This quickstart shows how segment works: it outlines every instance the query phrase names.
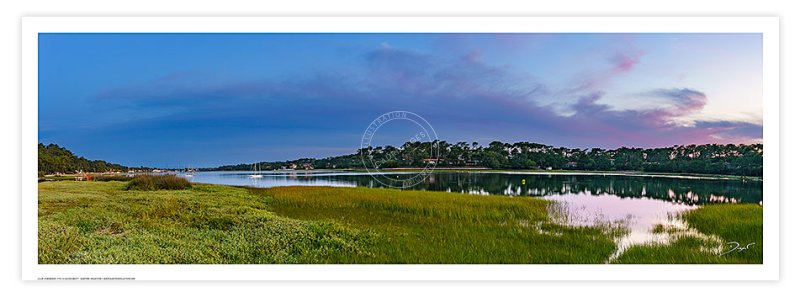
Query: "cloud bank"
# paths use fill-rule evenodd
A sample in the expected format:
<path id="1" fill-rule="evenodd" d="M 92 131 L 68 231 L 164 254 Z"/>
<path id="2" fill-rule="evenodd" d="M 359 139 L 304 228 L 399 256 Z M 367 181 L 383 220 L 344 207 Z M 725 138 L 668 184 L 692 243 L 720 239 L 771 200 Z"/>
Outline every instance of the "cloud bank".
<path id="1" fill-rule="evenodd" d="M 604 103 L 604 87 L 635 69 L 645 55 L 643 51 L 632 49 L 618 52 L 609 58 L 607 67 L 560 85 L 543 84 L 532 74 L 518 71 L 509 66 L 491 65 L 481 60 L 479 53 L 447 58 L 382 45 L 361 56 L 361 65 L 346 73 L 332 69 L 279 80 L 269 79 L 217 82 L 200 75 L 167 75 L 159 80 L 104 90 L 92 98 L 98 110 L 160 116 L 127 122 L 127 129 L 191 130 L 191 123 L 206 123 L 201 126 L 222 137 L 257 131 L 298 135 L 306 134 L 308 138 L 338 135 L 358 136 L 375 116 L 394 110 L 408 110 L 425 117 L 437 130 L 440 137 L 449 141 L 475 140 L 530 141 L 565 146 L 596 147 L 614 147 L 625 146 L 648 147 L 698 143 L 737 143 L 758 141 L 763 136 L 760 124 L 725 121 L 677 121 L 683 117 L 701 111 L 708 102 L 707 96 L 700 90 L 676 86 L 641 91 L 639 100 L 663 103 L 634 110 L 618 110 Z"/>

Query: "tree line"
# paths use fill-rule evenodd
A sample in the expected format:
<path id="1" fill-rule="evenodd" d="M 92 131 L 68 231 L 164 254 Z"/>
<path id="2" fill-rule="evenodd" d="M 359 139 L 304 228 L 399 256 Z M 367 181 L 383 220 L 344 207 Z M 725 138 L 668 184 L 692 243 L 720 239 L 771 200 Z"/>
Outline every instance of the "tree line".
<path id="1" fill-rule="evenodd" d="M 66 148 L 53 144 L 45 145 L 39 142 L 38 147 L 38 169 L 39 175 L 60 174 L 70 174 L 78 172 L 106 172 L 127 171 L 128 167 L 100 160 L 89 160 L 83 157 L 78 157 Z"/>
<path id="2" fill-rule="evenodd" d="M 671 147 L 653 148 L 634 148 L 624 147 L 613 149 L 593 148 L 589 149 L 557 147 L 527 142 L 507 143 L 495 141 L 483 147 L 477 143 L 435 141 L 433 142 L 407 142 L 400 147 L 384 146 L 362 148 L 353 154 L 316 159 L 308 158 L 276 162 L 260 162 L 259 167 L 266 170 L 293 167 L 299 168 L 334 169 L 363 168 L 362 156 L 367 157 L 368 166 L 380 168 L 422 167 L 434 163 L 440 167 L 479 167 L 491 169 L 585 170 L 590 171 L 633 171 L 731 175 L 742 176 L 763 176 L 763 144 L 730 144 L 676 145 Z M 237 164 L 201 170 L 233 170 L 244 171 L 252 169 L 253 164 Z"/>

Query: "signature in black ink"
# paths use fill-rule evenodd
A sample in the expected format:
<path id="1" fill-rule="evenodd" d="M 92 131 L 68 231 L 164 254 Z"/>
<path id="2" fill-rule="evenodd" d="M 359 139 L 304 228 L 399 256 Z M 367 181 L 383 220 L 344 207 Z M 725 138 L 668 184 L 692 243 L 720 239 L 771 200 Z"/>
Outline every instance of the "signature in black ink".
<path id="1" fill-rule="evenodd" d="M 733 241 L 725 244 L 726 247 L 730 247 L 731 248 L 725 251 L 724 251 L 720 254 L 717 256 L 723 256 L 730 253 L 735 252 L 740 252 L 748 249 L 753 245 L 755 245 L 755 243 L 748 243 L 747 245 L 743 246 L 738 242 Z"/>

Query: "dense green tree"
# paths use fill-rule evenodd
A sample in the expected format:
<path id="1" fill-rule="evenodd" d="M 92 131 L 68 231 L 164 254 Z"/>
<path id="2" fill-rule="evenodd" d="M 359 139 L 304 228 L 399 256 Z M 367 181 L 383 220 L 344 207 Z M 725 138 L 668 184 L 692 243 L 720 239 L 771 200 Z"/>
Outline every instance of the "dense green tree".
<path id="1" fill-rule="evenodd" d="M 432 160 L 436 161 L 439 166 L 458 167 L 469 166 L 480 166 L 495 169 L 570 169 L 600 171 L 636 171 L 735 175 L 746 176 L 762 176 L 763 168 L 763 144 L 739 145 L 732 144 L 678 145 L 670 147 L 645 149 L 624 147 L 616 149 L 593 148 L 589 149 L 556 147 L 529 142 L 505 143 L 498 141 L 490 142 L 487 147 L 482 147 L 476 142 L 460 142 L 453 144 L 444 141 L 424 142 L 408 142 L 397 148 L 390 146 L 359 149 L 355 154 L 324 158 L 262 163 L 264 169 L 277 168 L 291 164 L 308 163 L 319 169 L 346 168 L 363 168 L 361 156 L 371 156 L 378 168 L 422 167 Z M 238 165 L 214 168 L 208 170 L 248 170 L 251 165 Z"/>
<path id="2" fill-rule="evenodd" d="M 60 173 L 64 174 L 80 172 L 99 172 L 122 171 L 127 171 L 129 168 L 118 164 L 109 163 L 101 160 L 89 160 L 85 158 L 77 156 L 67 149 L 54 144 L 45 145 L 39 142 L 38 147 L 38 167 L 39 175 L 44 175 Z"/>

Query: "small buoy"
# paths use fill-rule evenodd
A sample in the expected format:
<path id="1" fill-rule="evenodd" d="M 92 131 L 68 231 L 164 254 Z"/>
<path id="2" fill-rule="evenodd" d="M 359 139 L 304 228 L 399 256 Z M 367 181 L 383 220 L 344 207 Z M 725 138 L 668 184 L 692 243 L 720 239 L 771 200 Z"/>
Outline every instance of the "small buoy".
<path id="1" fill-rule="evenodd" d="M 522 185 L 525 185 L 526 184 L 526 180 L 524 179 L 521 180 Z"/>

